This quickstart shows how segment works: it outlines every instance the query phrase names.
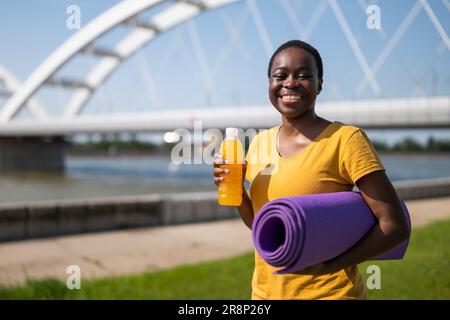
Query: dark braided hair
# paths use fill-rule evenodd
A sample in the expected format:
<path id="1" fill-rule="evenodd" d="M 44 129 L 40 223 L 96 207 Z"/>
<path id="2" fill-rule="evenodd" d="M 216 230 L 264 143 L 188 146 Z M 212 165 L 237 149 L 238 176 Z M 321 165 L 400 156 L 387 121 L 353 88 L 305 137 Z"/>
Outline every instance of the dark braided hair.
<path id="1" fill-rule="evenodd" d="M 268 76 L 270 79 L 270 73 L 274 59 L 278 53 L 279 53 L 285 49 L 293 47 L 302 49 L 310 53 L 314 58 L 318 72 L 318 78 L 321 79 L 323 78 L 323 65 L 321 57 L 319 53 L 314 47 L 307 43 L 303 41 L 299 40 L 291 40 L 283 44 L 275 51 L 270 59 L 269 65 L 268 68 Z"/>

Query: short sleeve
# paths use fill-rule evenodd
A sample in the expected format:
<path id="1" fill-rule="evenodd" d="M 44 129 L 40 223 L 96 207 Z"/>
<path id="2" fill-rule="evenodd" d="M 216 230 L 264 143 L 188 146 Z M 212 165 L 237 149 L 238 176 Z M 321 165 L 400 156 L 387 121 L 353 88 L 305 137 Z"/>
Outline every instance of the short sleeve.
<path id="1" fill-rule="evenodd" d="M 361 128 L 352 133 L 350 137 L 344 145 L 344 149 L 342 153 L 342 157 L 340 163 L 340 167 L 341 175 L 348 181 L 354 185 L 358 179 L 372 172 L 385 169 L 370 140 L 366 134 Z"/>

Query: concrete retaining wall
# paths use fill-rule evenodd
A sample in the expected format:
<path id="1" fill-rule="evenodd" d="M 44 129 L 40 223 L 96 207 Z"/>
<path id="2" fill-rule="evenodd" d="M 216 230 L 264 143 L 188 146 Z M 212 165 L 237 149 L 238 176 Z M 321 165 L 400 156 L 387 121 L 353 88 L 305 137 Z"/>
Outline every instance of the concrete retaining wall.
<path id="1" fill-rule="evenodd" d="M 108 198 L 59 201 L 44 201 L 26 204 L 14 204 L 0 205 L 0 241 L 7 241 L 93 232 L 130 228 L 170 225 L 185 223 L 191 223 L 239 217 L 238 212 L 234 207 L 222 207 L 217 204 L 217 192 L 198 192 L 196 193 L 164 194 L 155 194 L 143 196 L 132 196 Z M 400 197 L 406 200 L 450 195 L 450 178 L 399 182 L 394 185 Z"/>
<path id="2" fill-rule="evenodd" d="M 27 204 L 10 204 L 0 205 L 0 241 L 6 241 L 74 234 L 120 229 L 170 225 L 185 223 L 191 223 L 239 217 L 235 207 L 222 207 L 217 205 L 216 193 L 205 193 L 172 194 L 168 195 L 156 194 L 141 196 L 132 196 L 109 198 L 62 201 L 44 201 Z"/>
<path id="3" fill-rule="evenodd" d="M 67 142 L 61 137 L 0 137 L 0 170 L 55 170 L 60 171 L 64 169 L 64 152 Z"/>
<path id="4" fill-rule="evenodd" d="M 409 181 L 400 181 L 394 184 L 394 188 L 395 187 L 400 198 L 404 200 L 416 199 L 437 197 L 450 195 L 450 178 L 435 178 L 437 179 L 432 179 Z"/>

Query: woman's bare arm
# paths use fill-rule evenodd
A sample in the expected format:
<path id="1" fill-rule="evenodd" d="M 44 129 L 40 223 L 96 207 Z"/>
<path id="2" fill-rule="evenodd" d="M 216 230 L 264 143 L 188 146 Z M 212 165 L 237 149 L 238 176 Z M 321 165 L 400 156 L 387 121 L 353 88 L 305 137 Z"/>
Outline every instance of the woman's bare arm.
<path id="1" fill-rule="evenodd" d="M 250 198 L 247 193 L 247 192 L 244 185 L 243 187 L 242 202 L 240 206 L 237 207 L 239 213 L 242 219 L 246 226 L 250 229 L 252 229 L 252 227 L 254 216 L 252 205 Z"/>
<path id="2" fill-rule="evenodd" d="M 343 267 L 354 265 L 367 260 L 389 250 L 402 242 L 408 238 L 410 233 L 401 203 L 393 186 L 384 171 L 377 171 L 363 177 L 357 181 L 357 185 L 361 193 L 363 198 L 378 220 L 378 222 L 365 237 L 349 250 L 336 259 L 336 263 Z"/>
<path id="3" fill-rule="evenodd" d="M 401 203 L 394 188 L 389 179 L 383 171 L 376 171 L 361 178 L 356 183 L 361 193 L 363 198 L 374 214 L 379 222 L 356 244 L 344 253 L 333 259 L 318 265 L 296 272 L 300 274 L 317 273 L 321 274 L 334 272 L 347 267 L 358 264 L 385 252 L 399 244 L 408 238 L 410 233 Z"/>

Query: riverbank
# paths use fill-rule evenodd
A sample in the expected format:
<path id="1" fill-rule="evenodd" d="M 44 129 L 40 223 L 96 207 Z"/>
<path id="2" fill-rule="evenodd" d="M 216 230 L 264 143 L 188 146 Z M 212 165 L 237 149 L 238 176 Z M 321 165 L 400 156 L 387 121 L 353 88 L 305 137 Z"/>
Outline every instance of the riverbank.
<path id="1" fill-rule="evenodd" d="M 73 236 L 59 237 L 48 239 L 13 242 L 0 244 L 0 282 L 2 286 L 19 284 L 31 279 L 39 279 L 51 277 L 63 280 L 67 278 L 66 268 L 71 265 L 78 265 L 81 269 L 83 279 L 113 276 L 165 269 L 180 265 L 196 263 L 231 257 L 252 251 L 251 234 L 249 229 L 245 227 L 240 219 L 162 227 L 108 232 Z M 405 201 L 410 213 L 413 229 L 438 221 L 450 219 L 450 197 Z"/>
<path id="2" fill-rule="evenodd" d="M 210 221 L 237 217 L 237 211 L 232 207 L 225 207 L 217 205 L 217 191 L 207 192 L 159 193 L 137 196 L 104 197 L 100 198 L 87 197 L 83 199 L 39 201 L 16 203 L 0 204 L 0 241 L 12 241 L 36 238 L 49 237 L 132 228 L 153 227 Z M 435 179 L 400 181 L 393 184 L 399 197 L 404 200 L 421 199 L 436 197 L 450 196 L 450 178 L 439 178 Z"/>

